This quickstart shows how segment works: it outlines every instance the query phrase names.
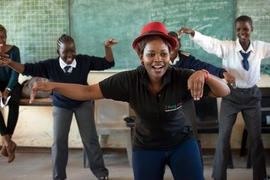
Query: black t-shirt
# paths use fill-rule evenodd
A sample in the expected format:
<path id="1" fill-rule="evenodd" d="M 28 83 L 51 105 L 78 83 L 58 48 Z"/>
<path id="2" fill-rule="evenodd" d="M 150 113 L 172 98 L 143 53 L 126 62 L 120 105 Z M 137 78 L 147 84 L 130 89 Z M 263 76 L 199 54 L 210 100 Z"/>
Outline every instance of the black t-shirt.
<path id="1" fill-rule="evenodd" d="M 187 81 L 189 76 L 194 72 L 188 69 L 185 69 L 169 67 L 163 78 L 163 87 L 155 98 L 148 86 L 148 75 L 144 67 L 141 67 L 134 70 L 122 72 L 116 74 L 100 82 L 99 85 L 105 98 L 110 99 L 128 102 L 130 106 L 136 114 L 137 118 L 135 122 L 134 144 L 134 150 L 138 149 L 161 150 L 173 147 L 188 139 L 195 139 L 193 132 L 184 115 L 182 109 L 182 101 L 191 98 L 190 91 L 187 90 Z M 204 94 L 207 95 L 209 91 L 209 86 L 205 83 L 204 90 Z"/>

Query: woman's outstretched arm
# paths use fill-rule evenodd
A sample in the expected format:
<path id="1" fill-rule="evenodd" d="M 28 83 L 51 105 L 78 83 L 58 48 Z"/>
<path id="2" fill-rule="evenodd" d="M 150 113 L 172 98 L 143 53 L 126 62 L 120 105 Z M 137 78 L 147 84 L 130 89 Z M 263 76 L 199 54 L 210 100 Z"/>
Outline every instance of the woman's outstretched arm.
<path id="1" fill-rule="evenodd" d="M 99 84 L 88 85 L 72 84 L 66 83 L 46 82 L 36 82 L 33 87 L 32 90 L 30 97 L 30 103 L 34 100 L 36 92 L 39 91 L 49 91 L 51 90 L 59 93 L 69 98 L 76 100 L 91 100 L 100 99 L 104 98 L 104 97 L 101 91 Z"/>

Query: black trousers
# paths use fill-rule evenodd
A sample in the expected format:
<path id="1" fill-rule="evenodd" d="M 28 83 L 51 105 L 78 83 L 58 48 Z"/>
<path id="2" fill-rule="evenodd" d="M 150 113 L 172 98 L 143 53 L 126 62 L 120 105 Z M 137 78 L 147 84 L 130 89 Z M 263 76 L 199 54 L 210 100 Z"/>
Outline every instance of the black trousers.
<path id="1" fill-rule="evenodd" d="M 253 169 L 253 180 L 263 180 L 267 177 L 266 168 L 266 164 L 264 148 L 261 136 L 261 93 L 258 87 L 254 86 L 251 88 L 244 89 L 238 88 L 234 89 L 230 86 L 231 93 L 227 96 L 222 98 L 221 105 L 220 113 L 219 132 L 215 155 L 213 171 L 212 176 L 215 180 L 227 180 L 228 155 L 229 148 L 232 130 L 237 118 L 238 113 L 241 112 L 249 135 L 250 142 L 251 158 Z"/>
<path id="2" fill-rule="evenodd" d="M 8 109 L 9 107 L 8 115 L 7 124 L 5 124 L 4 118 L 2 113 L 0 113 L 0 133 L 2 136 L 7 134 L 12 135 L 16 126 L 18 118 L 19 112 L 19 104 L 21 97 L 21 91 L 22 87 L 18 82 L 17 84 L 14 88 L 9 94 L 11 97 L 8 103 Z M 0 82 L 0 89 L 2 93 L 5 89 L 8 83 L 9 82 Z"/>

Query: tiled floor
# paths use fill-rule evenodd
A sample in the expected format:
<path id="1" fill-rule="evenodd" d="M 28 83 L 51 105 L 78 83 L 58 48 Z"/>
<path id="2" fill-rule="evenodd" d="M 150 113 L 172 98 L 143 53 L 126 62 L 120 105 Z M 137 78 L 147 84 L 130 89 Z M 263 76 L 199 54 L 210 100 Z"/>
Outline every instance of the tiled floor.
<path id="1" fill-rule="evenodd" d="M 51 180 L 51 154 L 47 152 L 48 153 L 32 153 L 34 152 L 26 153 L 18 150 L 15 161 L 11 163 L 6 163 L 6 157 L 0 157 L 0 180 L 18 180 L 16 179 L 25 180 Z M 128 163 L 127 155 L 122 151 L 114 151 L 112 152 L 104 152 L 104 158 L 106 166 L 109 170 L 110 174 L 110 180 L 133 180 L 133 174 L 131 169 Z M 69 180 L 96 180 L 88 168 L 83 168 L 83 155 L 82 150 L 78 150 L 70 152 L 68 165 L 67 170 L 67 175 Z M 246 157 L 242 158 L 237 155 L 233 155 L 233 158 L 235 169 L 228 169 L 228 180 L 252 180 L 252 169 L 245 169 L 246 161 Z M 211 175 L 213 159 L 213 155 L 208 155 L 203 157 L 204 159 L 204 172 L 206 180 L 211 180 Z M 165 175 L 164 180 L 173 180 L 169 169 L 167 167 Z M 270 174 L 270 156 L 268 153 L 267 158 L 267 170 Z"/>

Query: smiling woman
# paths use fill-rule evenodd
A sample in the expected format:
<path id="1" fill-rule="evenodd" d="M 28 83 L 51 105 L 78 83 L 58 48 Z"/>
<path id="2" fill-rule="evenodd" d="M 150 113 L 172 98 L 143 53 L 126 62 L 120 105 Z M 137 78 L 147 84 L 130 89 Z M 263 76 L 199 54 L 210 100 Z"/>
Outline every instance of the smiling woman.
<path id="1" fill-rule="evenodd" d="M 8 115 L 7 123 L 5 124 L 4 118 L 1 110 L 0 117 L 0 131 L 2 138 L 2 142 L 3 144 L 1 149 L 0 154 L 7 157 L 7 162 L 12 162 L 15 158 L 15 150 L 17 145 L 11 140 L 17 123 L 19 111 L 19 103 L 21 96 L 21 87 L 18 82 L 18 78 L 19 74 L 15 71 L 8 67 L 0 67 L 0 92 L 1 102 L 4 102 L 4 104 L 8 101 L 9 112 Z M 1 64 L 3 64 L 4 59 L 8 56 L 18 63 L 21 61 L 19 48 L 13 45 L 6 44 L 7 38 L 7 32 L 4 26 L 0 24 L 0 42 Z M 2 54 L 6 54 L 6 56 L 2 56 Z M 9 96 L 11 98 L 8 100 Z"/>
<path id="2" fill-rule="evenodd" d="M 149 86 L 154 94 L 156 96 L 158 92 L 162 86 L 162 77 L 165 73 L 169 65 L 170 60 L 170 56 L 169 56 L 171 48 L 169 49 L 170 46 L 166 45 L 169 44 L 168 40 L 159 36 L 151 36 L 149 37 L 145 37 L 145 42 L 149 41 L 145 46 L 143 53 L 144 54 L 139 54 L 140 60 L 142 65 L 144 66 L 148 73 L 150 80 Z"/>
<path id="3" fill-rule="evenodd" d="M 228 95 L 229 89 L 225 82 L 211 74 L 205 84 L 206 73 L 203 71 L 194 72 L 187 69 L 174 68 L 168 65 L 170 60 L 170 51 L 176 47 L 176 40 L 167 34 L 165 26 L 160 22 L 151 22 L 144 26 L 140 35 L 134 41 L 132 45 L 136 52 L 142 65 L 134 70 L 120 72 L 96 84 L 87 86 L 63 83 L 55 83 L 51 82 L 43 83 L 37 83 L 33 88 L 34 91 L 43 90 L 52 90 L 72 99 L 81 100 L 100 99 L 104 98 L 127 102 L 136 113 L 136 117 L 133 144 L 133 168 L 135 180 L 145 180 L 152 179 L 159 180 L 163 179 L 165 166 L 169 163 L 174 179 L 179 179 L 188 180 L 192 179 L 203 180 L 203 175 L 201 161 L 197 144 L 194 134 L 183 113 L 181 104 L 184 100 L 192 98 L 199 99 L 202 95 L 207 96 L 219 97 Z"/>

